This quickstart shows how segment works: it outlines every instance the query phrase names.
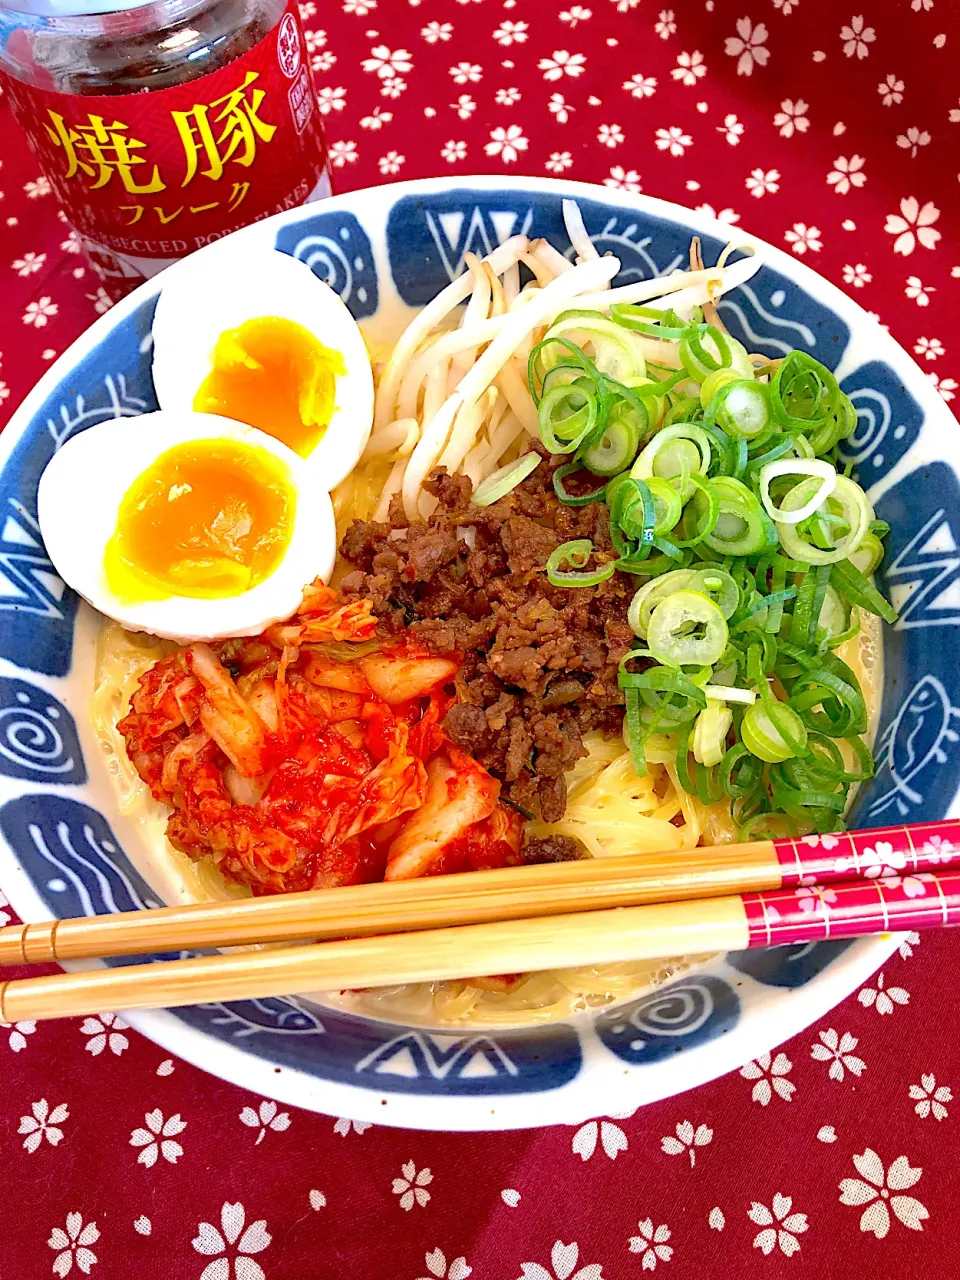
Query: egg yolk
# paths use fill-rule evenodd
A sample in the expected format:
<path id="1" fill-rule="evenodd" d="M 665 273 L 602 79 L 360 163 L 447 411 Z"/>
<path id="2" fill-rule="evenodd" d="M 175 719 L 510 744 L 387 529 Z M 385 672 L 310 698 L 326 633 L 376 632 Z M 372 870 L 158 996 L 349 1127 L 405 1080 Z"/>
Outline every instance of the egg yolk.
<path id="1" fill-rule="evenodd" d="M 316 446 L 330 421 L 335 406 L 336 378 L 347 373 L 341 353 L 323 346 L 308 330 L 296 323 L 278 316 L 257 317 L 221 334 L 212 356 L 212 368 L 196 395 L 193 406 L 196 411 L 220 414 L 256 427 L 279 440 L 306 458 Z"/>
<path id="2" fill-rule="evenodd" d="M 117 598 L 127 603 L 179 596 L 216 598 L 238 596 L 266 579 L 277 567 L 291 538 L 296 502 L 289 474 L 283 464 L 264 449 L 229 440 L 201 440 L 181 444 L 165 452 L 133 482 L 121 501 L 115 530 L 106 548 L 104 564 L 108 585 Z"/>

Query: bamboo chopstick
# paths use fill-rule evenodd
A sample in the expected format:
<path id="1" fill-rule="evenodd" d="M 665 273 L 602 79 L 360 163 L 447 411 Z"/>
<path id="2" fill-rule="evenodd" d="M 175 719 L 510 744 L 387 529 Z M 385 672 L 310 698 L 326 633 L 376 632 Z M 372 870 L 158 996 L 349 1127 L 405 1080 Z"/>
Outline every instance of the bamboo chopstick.
<path id="1" fill-rule="evenodd" d="M 890 872 L 900 868 L 914 875 L 937 867 L 954 840 L 960 851 L 960 819 L 803 839 L 784 839 L 488 871 L 232 901 L 196 904 L 0 928 L 0 965 L 70 960 L 277 941 L 322 940 L 418 930 L 681 900 L 705 899 L 730 894 L 840 882 L 883 869 L 875 849 L 883 847 Z"/>
<path id="2" fill-rule="evenodd" d="M 747 948 L 906 929 L 920 929 L 960 923 L 960 871 L 924 875 L 906 887 L 900 877 L 856 881 L 827 890 L 804 887 L 695 901 L 675 902 L 328 942 L 254 953 L 232 954 L 24 979 L 0 984 L 0 1019 L 7 1022 L 275 996 L 320 989 L 356 988 L 653 958 L 667 955 Z"/>

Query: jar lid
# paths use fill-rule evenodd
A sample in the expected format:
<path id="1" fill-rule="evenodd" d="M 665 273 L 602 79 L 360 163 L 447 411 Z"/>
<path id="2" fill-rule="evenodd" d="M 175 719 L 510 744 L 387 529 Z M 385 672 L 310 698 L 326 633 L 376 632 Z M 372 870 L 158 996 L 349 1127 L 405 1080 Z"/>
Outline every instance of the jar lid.
<path id="1" fill-rule="evenodd" d="M 4 9 L 39 18 L 52 17 L 56 18 L 85 17 L 133 10 L 155 2 L 155 0 L 0 0 Z"/>

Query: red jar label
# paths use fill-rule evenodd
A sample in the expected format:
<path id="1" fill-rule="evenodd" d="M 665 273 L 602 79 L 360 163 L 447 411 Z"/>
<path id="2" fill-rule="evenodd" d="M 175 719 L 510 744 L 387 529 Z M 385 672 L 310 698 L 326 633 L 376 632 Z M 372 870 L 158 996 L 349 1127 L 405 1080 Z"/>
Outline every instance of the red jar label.
<path id="1" fill-rule="evenodd" d="M 252 222 L 307 202 L 325 176 L 326 146 L 294 0 L 262 41 L 227 65 L 182 85 L 130 95 L 70 95 L 10 82 L 13 109 L 65 209 L 107 285 L 121 277 L 128 286 L 171 261 Z"/>

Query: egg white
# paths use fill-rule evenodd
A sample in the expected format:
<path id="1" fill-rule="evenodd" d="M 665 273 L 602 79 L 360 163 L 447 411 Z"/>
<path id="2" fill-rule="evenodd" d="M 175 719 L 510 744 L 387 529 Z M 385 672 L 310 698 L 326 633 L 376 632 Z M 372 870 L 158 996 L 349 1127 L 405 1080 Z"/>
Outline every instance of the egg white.
<path id="1" fill-rule="evenodd" d="M 321 344 L 341 353 L 347 373 L 337 378 L 335 407 L 328 428 L 306 461 L 328 491 L 346 477 L 357 464 L 370 434 L 373 412 L 373 381 L 369 357 L 359 328 L 342 300 L 302 262 L 276 250 L 250 249 L 223 244 L 176 268 L 159 295 L 153 326 L 153 379 L 158 402 L 162 410 L 191 410 L 198 390 L 211 370 L 211 356 L 222 333 L 257 317 L 276 316 L 295 322 L 311 333 Z"/>
<path id="2" fill-rule="evenodd" d="M 213 414 L 164 411 L 102 422 L 69 439 L 56 453 L 41 476 L 38 493 L 38 518 L 47 553 L 63 580 L 98 610 L 131 631 L 141 631 L 182 642 L 252 635 L 293 614 L 301 601 L 303 588 L 317 576 L 326 581 L 332 572 L 336 551 L 336 530 L 330 497 L 305 461 L 289 448 L 261 431 Z M 115 531 L 120 503 L 133 482 L 167 450 L 185 443 L 210 439 L 235 441 L 265 450 L 283 466 L 296 500 L 292 532 L 281 562 L 270 576 L 242 595 L 216 599 L 174 596 L 155 601 L 121 602 L 109 587 L 104 566 L 105 549 Z"/>

